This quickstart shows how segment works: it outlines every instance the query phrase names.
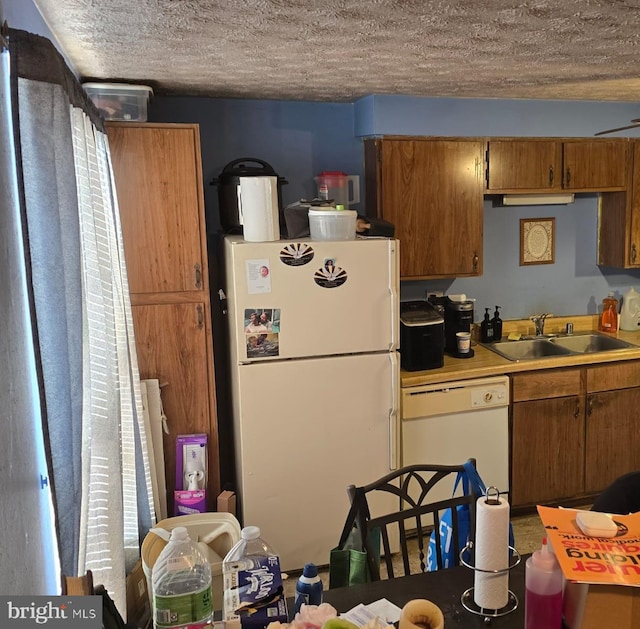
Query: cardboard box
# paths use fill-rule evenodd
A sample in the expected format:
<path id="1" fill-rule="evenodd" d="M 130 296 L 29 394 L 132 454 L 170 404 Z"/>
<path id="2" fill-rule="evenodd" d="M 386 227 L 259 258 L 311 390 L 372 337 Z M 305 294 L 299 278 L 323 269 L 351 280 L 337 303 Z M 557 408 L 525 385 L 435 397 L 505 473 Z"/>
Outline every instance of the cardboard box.
<path id="1" fill-rule="evenodd" d="M 151 616 L 150 601 L 147 586 L 147 580 L 143 568 L 141 559 L 136 564 L 131 572 L 126 578 L 127 623 L 140 627 L 146 626 Z"/>
<path id="2" fill-rule="evenodd" d="M 226 490 L 221 492 L 217 498 L 217 511 L 229 513 L 235 516 L 236 514 L 236 494 L 232 491 Z"/>
<path id="3" fill-rule="evenodd" d="M 567 626 L 571 629 L 601 629 L 605 628 L 626 629 L 637 629 L 640 625 L 640 589 L 630 586 L 593 584 L 566 582 L 563 601 L 563 610 Z"/>
<path id="4" fill-rule="evenodd" d="M 286 623 L 288 619 L 288 613 L 278 557 L 274 556 L 261 559 L 253 568 L 246 570 L 231 569 L 224 572 L 224 607 L 223 618 L 227 629 L 265 629 L 272 622 Z"/>

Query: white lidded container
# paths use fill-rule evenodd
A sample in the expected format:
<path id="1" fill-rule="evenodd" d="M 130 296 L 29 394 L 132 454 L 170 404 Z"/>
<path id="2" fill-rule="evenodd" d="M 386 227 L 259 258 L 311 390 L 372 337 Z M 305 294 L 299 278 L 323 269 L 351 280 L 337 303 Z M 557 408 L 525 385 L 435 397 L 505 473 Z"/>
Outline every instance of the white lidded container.
<path id="1" fill-rule="evenodd" d="M 354 210 L 341 210 L 324 208 L 320 209 L 310 208 L 308 213 L 309 221 L 310 235 L 313 240 L 325 240 L 329 241 L 338 240 L 354 240 L 356 236 L 356 226 L 357 212 Z"/>

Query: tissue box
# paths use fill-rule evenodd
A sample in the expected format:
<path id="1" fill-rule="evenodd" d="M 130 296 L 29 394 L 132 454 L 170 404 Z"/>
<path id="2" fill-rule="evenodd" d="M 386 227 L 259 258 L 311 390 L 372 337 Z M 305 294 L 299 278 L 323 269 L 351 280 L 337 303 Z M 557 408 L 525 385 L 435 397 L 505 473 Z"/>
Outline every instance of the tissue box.
<path id="1" fill-rule="evenodd" d="M 284 623 L 288 621 L 288 613 L 278 557 L 274 556 L 262 559 L 257 566 L 249 570 L 229 570 L 224 573 L 224 611 L 223 618 L 227 629 L 264 629 L 272 622 L 278 621 Z"/>

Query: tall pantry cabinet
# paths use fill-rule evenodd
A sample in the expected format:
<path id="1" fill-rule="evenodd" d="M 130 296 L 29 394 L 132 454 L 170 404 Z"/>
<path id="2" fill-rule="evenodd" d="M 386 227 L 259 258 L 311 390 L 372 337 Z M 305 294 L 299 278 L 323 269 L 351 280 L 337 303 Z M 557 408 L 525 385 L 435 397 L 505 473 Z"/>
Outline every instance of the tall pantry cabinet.
<path id="1" fill-rule="evenodd" d="M 220 486 L 217 421 L 205 220 L 199 133 L 198 124 L 108 123 L 107 128 L 121 219 L 140 374 L 141 379 L 153 378 L 160 381 L 164 411 L 168 419 L 169 434 L 164 434 L 164 448 L 168 512 L 173 515 L 173 491 L 175 487 L 175 461 L 176 435 L 206 432 L 208 436 L 208 509 L 213 510 Z"/>

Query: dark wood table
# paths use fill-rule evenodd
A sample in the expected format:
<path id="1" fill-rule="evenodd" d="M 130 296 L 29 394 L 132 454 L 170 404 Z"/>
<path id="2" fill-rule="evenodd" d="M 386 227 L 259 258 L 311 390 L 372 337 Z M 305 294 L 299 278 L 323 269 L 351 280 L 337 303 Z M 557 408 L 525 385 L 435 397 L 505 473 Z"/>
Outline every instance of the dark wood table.
<path id="1" fill-rule="evenodd" d="M 521 562 L 510 571 L 509 588 L 518 599 L 518 606 L 516 610 L 504 616 L 491 619 L 490 625 L 485 624 L 483 618 L 466 610 L 461 603 L 461 596 L 474 582 L 473 571 L 464 567 L 457 567 L 435 572 L 418 574 L 343 588 L 325 590 L 322 600 L 333 605 L 339 613 L 344 613 L 360 603 L 369 604 L 383 597 L 401 608 L 411 599 L 427 599 L 433 602 L 442 610 L 445 620 L 445 629 L 462 628 L 476 628 L 490 626 L 499 629 L 524 629 L 524 569 L 527 556 L 523 556 Z"/>

